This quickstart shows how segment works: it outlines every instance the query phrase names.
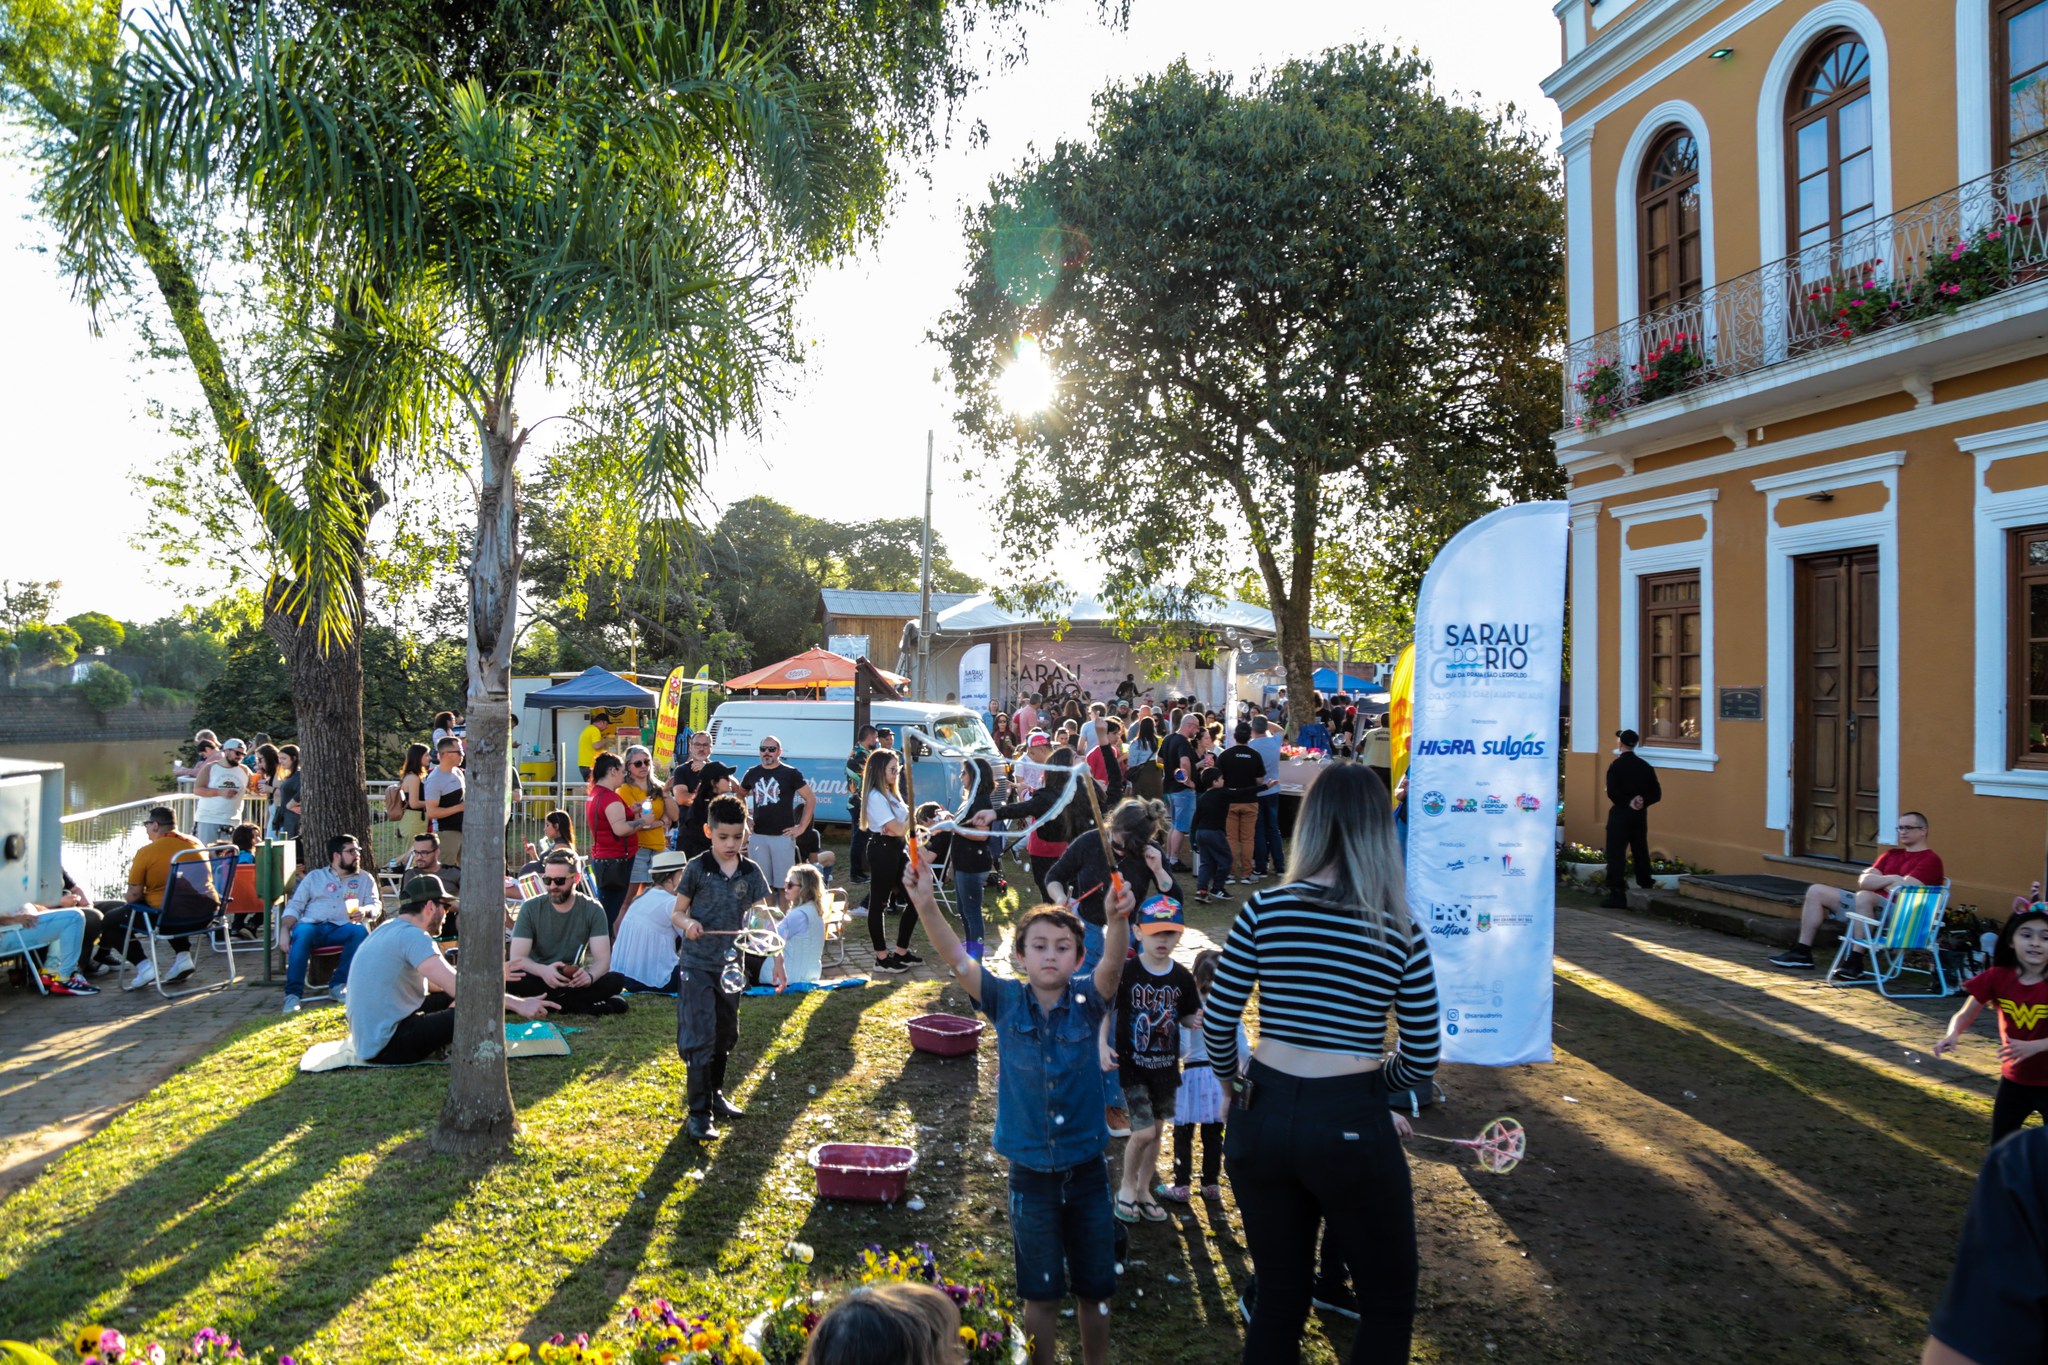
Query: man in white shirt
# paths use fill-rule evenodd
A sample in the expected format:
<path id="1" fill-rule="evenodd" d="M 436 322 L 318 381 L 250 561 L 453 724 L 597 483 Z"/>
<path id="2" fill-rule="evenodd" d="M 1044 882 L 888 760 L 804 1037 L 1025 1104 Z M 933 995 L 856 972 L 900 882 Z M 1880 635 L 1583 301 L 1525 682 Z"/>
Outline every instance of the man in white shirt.
<path id="1" fill-rule="evenodd" d="M 331 993 L 336 1000 L 345 1000 L 352 959 L 368 933 L 361 921 L 375 916 L 381 905 L 374 876 L 360 866 L 360 845 L 354 836 L 343 834 L 330 837 L 328 867 L 305 872 L 281 914 L 280 931 L 289 946 L 283 1013 L 295 1013 L 301 1006 L 307 968 L 314 949 L 337 946 L 343 950 L 331 978 Z"/>
<path id="2" fill-rule="evenodd" d="M 195 779 L 193 791 L 199 799 L 196 804 L 194 834 L 203 846 L 225 841 L 233 828 L 241 822 L 242 801 L 250 782 L 251 772 L 242 764 L 246 751 L 245 741 L 231 737 L 222 747 L 222 755 Z"/>

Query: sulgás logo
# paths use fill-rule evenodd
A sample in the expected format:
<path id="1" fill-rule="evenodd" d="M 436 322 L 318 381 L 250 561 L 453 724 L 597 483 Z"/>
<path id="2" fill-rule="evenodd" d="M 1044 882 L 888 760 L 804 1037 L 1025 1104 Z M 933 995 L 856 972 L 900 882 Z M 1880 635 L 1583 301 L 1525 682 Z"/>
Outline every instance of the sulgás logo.
<path id="1" fill-rule="evenodd" d="M 1430 902 L 1428 931 L 1432 936 L 1441 937 L 1467 936 L 1472 933 L 1473 912 L 1470 904 Z"/>
<path id="2" fill-rule="evenodd" d="M 1441 792 L 1432 790 L 1423 794 L 1421 798 L 1421 807 L 1425 814 L 1433 817 L 1441 815 L 1446 807 L 1446 799 Z"/>
<path id="3" fill-rule="evenodd" d="M 1505 758 L 1511 762 L 1524 758 L 1541 758 L 1547 753 L 1547 741 L 1538 739 L 1532 733 L 1520 738 L 1509 737 L 1476 743 L 1468 739 L 1422 739 L 1415 742 L 1414 753 L 1419 756 L 1484 756 Z"/>

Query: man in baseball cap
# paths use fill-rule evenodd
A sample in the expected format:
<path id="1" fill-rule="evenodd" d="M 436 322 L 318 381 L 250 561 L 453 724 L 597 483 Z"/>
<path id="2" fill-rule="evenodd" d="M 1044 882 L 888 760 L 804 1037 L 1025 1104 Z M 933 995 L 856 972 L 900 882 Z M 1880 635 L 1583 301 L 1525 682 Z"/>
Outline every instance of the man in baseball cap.
<path id="1" fill-rule="evenodd" d="M 356 952 L 346 1006 L 351 1040 L 358 1062 L 377 1065 L 399 1065 L 422 1061 L 447 1048 L 454 1038 L 455 1015 L 452 1006 L 457 984 L 456 972 L 441 955 L 435 936 L 453 899 L 437 875 L 413 876 L 404 883 L 397 911 L 374 931 Z M 503 996 L 503 1008 L 527 1019 L 537 1019 L 558 1007 L 547 999 Z"/>

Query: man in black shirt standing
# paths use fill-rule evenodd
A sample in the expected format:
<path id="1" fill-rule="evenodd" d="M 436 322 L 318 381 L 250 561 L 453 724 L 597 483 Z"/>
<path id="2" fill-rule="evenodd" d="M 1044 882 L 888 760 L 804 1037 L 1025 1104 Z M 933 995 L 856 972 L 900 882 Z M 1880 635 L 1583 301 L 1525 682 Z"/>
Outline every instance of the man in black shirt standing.
<path id="1" fill-rule="evenodd" d="M 1166 840 L 1166 852 L 1170 864 L 1180 871 L 1188 870 L 1188 863 L 1181 856 L 1193 828 L 1196 794 L 1190 781 L 1196 762 L 1196 751 L 1193 738 L 1200 725 L 1200 718 L 1192 711 L 1188 711 L 1174 734 L 1167 736 L 1160 748 L 1159 761 L 1163 770 L 1162 794 L 1171 812 L 1171 827 Z"/>
<path id="2" fill-rule="evenodd" d="M 777 738 L 767 735 L 759 744 L 760 763 L 749 769 L 739 782 L 750 807 L 752 832 L 747 851 L 773 886 L 779 886 L 796 859 L 795 840 L 809 829 L 815 814 L 815 794 L 803 772 L 781 762 L 781 746 Z"/>
<path id="3" fill-rule="evenodd" d="M 1606 851 L 1607 864 L 1605 908 L 1626 909 L 1624 857 L 1633 856 L 1637 885 L 1645 890 L 1653 885 L 1647 830 L 1647 808 L 1661 800 L 1661 788 L 1653 767 L 1634 752 L 1640 738 L 1633 729 L 1616 731 L 1619 747 L 1606 775 L 1606 791 L 1611 804 L 1607 824 Z"/>

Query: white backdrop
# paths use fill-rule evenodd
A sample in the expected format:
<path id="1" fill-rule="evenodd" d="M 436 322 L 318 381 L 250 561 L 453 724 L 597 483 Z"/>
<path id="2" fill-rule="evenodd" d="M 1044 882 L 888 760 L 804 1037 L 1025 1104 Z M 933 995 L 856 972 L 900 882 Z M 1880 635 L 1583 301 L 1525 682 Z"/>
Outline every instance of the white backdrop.
<path id="1" fill-rule="evenodd" d="M 1551 1060 L 1552 970 L 1555 895 L 1554 866 L 1567 512 L 1561 501 L 1503 508 L 1466 527 L 1439 553 L 1425 579 L 1418 602 L 1414 730 L 1409 780 L 1407 883 L 1410 909 L 1429 934 L 1443 1007 L 1444 1059 L 1455 1062 L 1502 1065 Z"/>

